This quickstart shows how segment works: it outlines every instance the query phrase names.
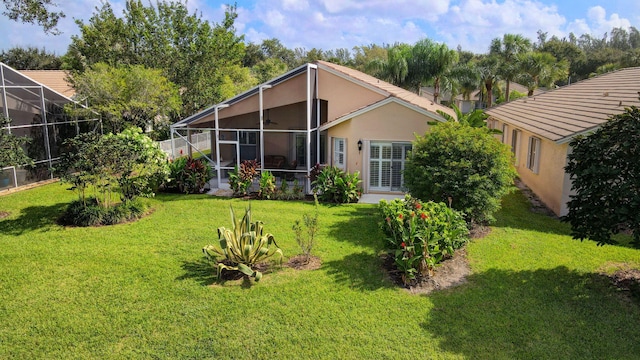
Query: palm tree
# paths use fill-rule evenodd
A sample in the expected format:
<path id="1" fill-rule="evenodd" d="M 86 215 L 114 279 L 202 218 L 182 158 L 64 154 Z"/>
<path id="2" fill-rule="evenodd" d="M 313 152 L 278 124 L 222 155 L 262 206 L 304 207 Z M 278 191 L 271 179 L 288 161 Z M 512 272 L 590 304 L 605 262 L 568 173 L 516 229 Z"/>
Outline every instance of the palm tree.
<path id="1" fill-rule="evenodd" d="M 407 77 L 409 73 L 409 62 L 411 51 L 411 46 L 407 44 L 397 44 L 387 49 L 386 59 L 375 58 L 366 65 L 367 72 L 371 73 L 372 75 L 389 82 L 397 86 L 402 86 L 406 84 Z"/>
<path id="2" fill-rule="evenodd" d="M 485 87 L 487 98 L 487 108 L 490 108 L 492 105 L 493 87 L 498 79 L 498 71 L 499 61 L 497 57 L 492 55 L 488 55 L 482 57 L 478 62 L 476 66 L 478 71 L 479 77 L 481 81 L 481 86 Z"/>
<path id="3" fill-rule="evenodd" d="M 445 44 L 438 44 L 428 39 L 424 39 L 417 42 L 412 48 L 409 66 L 409 74 L 408 78 L 411 86 L 415 88 L 419 95 L 421 86 L 429 82 L 433 83 L 434 89 L 434 102 L 437 103 L 440 96 L 440 88 L 443 81 L 443 77 L 447 72 L 458 60 L 458 51 L 449 49 Z"/>
<path id="4" fill-rule="evenodd" d="M 489 53 L 496 56 L 500 59 L 500 65 L 498 68 L 498 73 L 506 83 L 506 91 L 505 98 L 508 103 L 509 100 L 510 86 L 510 82 L 514 80 L 520 73 L 520 67 L 518 64 L 518 55 L 524 53 L 531 51 L 531 44 L 530 40 L 518 34 L 505 34 L 502 39 L 496 38 L 492 40 Z"/>
<path id="5" fill-rule="evenodd" d="M 455 104 L 450 105 L 456 114 L 456 118 L 455 118 L 441 110 L 437 110 L 437 113 L 444 117 L 448 122 L 458 122 L 464 125 L 477 128 L 484 127 L 486 126 L 486 120 L 489 116 L 481 109 L 477 109 L 468 113 L 464 114 L 461 111 Z M 430 122 L 429 125 L 437 124 L 437 122 Z"/>
<path id="6" fill-rule="evenodd" d="M 569 69 L 569 65 L 567 61 L 557 61 L 552 54 L 544 52 L 530 52 L 519 55 L 519 62 L 521 69 L 519 79 L 528 89 L 528 96 L 532 96 L 535 89 L 541 86 L 552 87 L 556 81 L 567 78 Z"/>

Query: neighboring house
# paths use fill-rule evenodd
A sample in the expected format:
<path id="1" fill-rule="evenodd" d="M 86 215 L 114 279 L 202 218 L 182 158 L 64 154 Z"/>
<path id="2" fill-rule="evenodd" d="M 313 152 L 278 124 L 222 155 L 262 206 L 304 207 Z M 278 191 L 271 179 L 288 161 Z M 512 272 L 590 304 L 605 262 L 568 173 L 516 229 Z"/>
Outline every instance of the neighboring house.
<path id="1" fill-rule="evenodd" d="M 625 108 L 633 105 L 640 106 L 640 67 L 628 68 L 605 74 L 537 95 L 520 99 L 485 110 L 489 116 L 488 126 L 502 130 L 502 141 L 511 146 L 516 158 L 516 166 L 521 180 L 556 214 L 562 216 L 568 213 L 567 203 L 570 199 L 571 191 L 571 180 L 564 170 L 567 163 L 567 156 L 571 149 L 568 143 L 578 135 L 591 133 L 608 120 L 611 115 L 623 113 Z"/>
<path id="2" fill-rule="evenodd" d="M 486 102 L 483 98 L 482 90 L 475 90 L 470 94 L 469 99 L 465 99 L 460 93 L 452 99 L 450 93 L 446 90 L 441 92 L 439 100 L 441 104 L 447 105 L 452 103 L 456 105 L 464 115 L 476 109 L 485 108 Z M 510 82 L 510 91 L 517 91 L 524 94 L 528 93 L 527 87 L 518 83 Z M 421 87 L 421 95 L 429 99 L 433 99 L 435 89 L 432 87 Z M 538 88 L 534 90 L 534 96 L 543 92 L 544 90 Z M 503 93 L 506 86 L 504 82 L 500 82 L 497 86 L 501 87 Z M 497 97 L 496 99 L 495 93 L 492 98 L 492 104 L 496 104 Z"/>
<path id="3" fill-rule="evenodd" d="M 179 137 L 187 141 L 197 132 L 211 132 L 211 160 L 216 165 L 218 185 L 240 160 L 257 159 L 263 169 L 273 171 L 279 175 L 295 176 L 309 185 L 306 177 L 316 163 L 336 166 L 348 172 L 360 172 L 364 192 L 391 192 L 404 190 L 403 172 L 406 155 L 416 134 L 424 134 L 429 128 L 428 121 L 445 121 L 436 111 L 441 110 L 454 116 L 452 109 L 434 103 L 430 100 L 353 69 L 318 60 L 302 66 L 223 102 L 186 118 L 172 126 L 172 137 Z"/>
<path id="4" fill-rule="evenodd" d="M 63 141 L 80 133 L 96 131 L 101 131 L 100 118 L 75 118 L 68 115 L 64 110 L 65 105 L 83 106 L 74 102 L 70 97 L 55 90 L 43 82 L 47 80 L 41 77 L 42 83 L 24 74 L 30 74 L 37 78 L 41 72 L 18 71 L 0 62 L 0 113 L 11 119 L 9 126 L 3 129 L 21 137 L 26 137 L 31 140 L 26 146 L 27 155 L 34 160 L 35 166 L 28 168 L 6 168 L 0 172 L 0 190 L 19 186 L 54 177 L 52 165 L 58 160 L 61 146 Z M 67 85 L 61 83 L 60 79 L 64 79 L 61 72 L 53 72 L 45 71 L 50 75 L 56 73 L 54 83 L 66 88 Z M 63 90 L 69 95 L 68 90 Z"/>
<path id="5" fill-rule="evenodd" d="M 75 90 L 68 80 L 69 74 L 66 70 L 20 70 L 18 71 L 33 80 L 48 87 L 52 90 L 68 98 L 73 98 L 75 94 Z"/>

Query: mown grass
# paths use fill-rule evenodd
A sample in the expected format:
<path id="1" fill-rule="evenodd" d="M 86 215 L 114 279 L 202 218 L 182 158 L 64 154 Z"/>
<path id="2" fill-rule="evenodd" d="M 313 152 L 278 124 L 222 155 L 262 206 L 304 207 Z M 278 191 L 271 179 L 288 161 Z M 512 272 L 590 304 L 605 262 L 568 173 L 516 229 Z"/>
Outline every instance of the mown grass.
<path id="1" fill-rule="evenodd" d="M 0 208 L 12 214 L 0 222 L 0 358 L 16 359 L 57 358 L 247 358 L 388 358 L 587 359 L 632 358 L 640 353 L 640 306 L 615 290 L 599 272 L 612 271 L 621 264 L 640 268 L 640 251 L 622 246 L 597 247 L 594 243 L 571 240 L 566 224 L 529 212 L 525 199 L 518 193 L 506 197 L 496 225 L 487 237 L 469 243 L 467 252 L 473 272 L 465 285 L 429 295 L 412 295 L 388 282 L 382 270 L 380 256 L 384 247 L 374 205 L 320 206 L 321 233 L 314 253 L 324 260 L 321 270 L 297 271 L 283 267 L 265 275 L 260 283 L 237 281 L 218 284 L 213 277 L 214 269 L 202 259 L 201 247 L 216 240 L 216 227 L 229 225 L 229 203 L 241 210 L 248 202 L 198 195 L 162 195 L 149 201 L 156 211 L 136 223 L 94 228 L 64 228 L 54 223 L 65 205 L 75 198 L 64 186 L 54 184 L 0 198 Z M 300 202 L 252 201 L 253 216 L 264 221 L 267 231 L 273 233 L 288 258 L 299 252 L 291 227 L 304 211 L 312 212 L 313 204 Z"/>

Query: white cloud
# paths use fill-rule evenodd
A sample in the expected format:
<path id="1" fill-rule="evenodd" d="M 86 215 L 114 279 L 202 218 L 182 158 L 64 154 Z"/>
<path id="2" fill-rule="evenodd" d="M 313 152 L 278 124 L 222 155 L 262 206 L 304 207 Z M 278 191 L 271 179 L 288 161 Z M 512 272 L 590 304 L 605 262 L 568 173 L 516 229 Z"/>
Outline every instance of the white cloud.
<path id="1" fill-rule="evenodd" d="M 293 11 L 303 11 L 308 9 L 309 7 L 309 3 L 305 0 L 285 0 L 282 2 L 284 10 Z"/>
<path id="2" fill-rule="evenodd" d="M 627 29 L 632 26 L 631 21 L 625 18 L 622 18 L 616 13 L 611 14 L 607 19 L 607 11 L 601 6 L 595 6 L 587 9 L 587 19 L 580 18 L 573 21 L 567 26 L 567 32 L 572 32 L 577 35 L 586 34 L 594 35 L 598 37 L 609 32 L 614 28 L 623 28 Z"/>
<path id="3" fill-rule="evenodd" d="M 440 18 L 436 25 L 437 32 L 448 45 L 454 49 L 459 43 L 463 49 L 479 53 L 487 52 L 491 39 L 501 36 L 506 33 L 520 34 L 533 40 L 537 37 L 537 30 L 542 29 L 553 35 L 562 34 L 561 28 L 566 23 L 566 19 L 558 11 L 556 5 L 548 5 L 532 0 L 506 0 L 502 2 L 479 0 L 462 0 L 458 5 L 452 6 L 448 14 Z"/>

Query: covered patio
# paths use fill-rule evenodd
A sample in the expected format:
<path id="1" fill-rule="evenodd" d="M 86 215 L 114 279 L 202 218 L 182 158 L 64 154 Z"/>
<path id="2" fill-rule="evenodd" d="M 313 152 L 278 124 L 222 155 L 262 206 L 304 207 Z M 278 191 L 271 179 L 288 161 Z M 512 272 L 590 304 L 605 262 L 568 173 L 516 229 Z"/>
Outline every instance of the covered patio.
<path id="1" fill-rule="evenodd" d="M 308 176 L 315 163 L 324 163 L 326 154 L 326 135 L 318 129 L 327 121 L 327 102 L 318 99 L 318 70 L 316 64 L 306 64 L 266 83 L 262 84 L 223 102 L 212 106 L 171 126 L 171 139 L 181 139 L 186 142 L 188 156 L 198 153 L 211 163 L 216 172 L 212 187 L 223 188 L 227 187 L 228 173 L 245 160 L 257 160 L 261 171 L 268 170 L 281 179 L 291 181 L 296 179 L 310 192 Z M 196 134 L 210 132 L 210 143 L 204 146 L 193 141 Z M 173 147 L 173 157 L 180 156 Z"/>

